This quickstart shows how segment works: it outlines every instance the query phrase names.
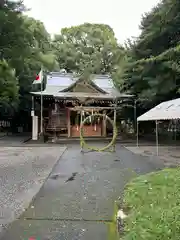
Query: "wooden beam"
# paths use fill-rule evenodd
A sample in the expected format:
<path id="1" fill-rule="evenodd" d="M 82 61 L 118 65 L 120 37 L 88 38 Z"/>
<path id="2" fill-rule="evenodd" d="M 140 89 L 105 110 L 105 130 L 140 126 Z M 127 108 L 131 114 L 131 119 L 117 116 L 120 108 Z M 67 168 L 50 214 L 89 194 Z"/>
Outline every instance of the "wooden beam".
<path id="1" fill-rule="evenodd" d="M 102 110 L 117 109 L 121 109 L 122 107 L 113 106 L 111 107 L 93 107 L 89 106 L 91 107 L 84 106 L 80 107 L 82 106 L 77 106 L 79 107 L 70 108 L 70 110 L 74 111 L 87 110 L 85 111 L 89 110 L 90 111 L 94 109 L 98 110 Z"/>

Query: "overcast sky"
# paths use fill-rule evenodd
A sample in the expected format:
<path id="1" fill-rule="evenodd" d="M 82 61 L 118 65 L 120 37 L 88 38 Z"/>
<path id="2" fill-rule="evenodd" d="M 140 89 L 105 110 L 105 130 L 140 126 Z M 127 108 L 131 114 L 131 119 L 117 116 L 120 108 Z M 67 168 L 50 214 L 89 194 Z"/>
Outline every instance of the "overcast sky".
<path id="1" fill-rule="evenodd" d="M 158 0 L 24 0 L 25 5 L 31 9 L 28 15 L 40 20 L 44 22 L 45 26 L 49 33 L 53 34 L 59 32 L 61 28 L 65 27 L 69 27 L 73 25 L 77 25 L 81 24 L 85 22 L 96 23 L 104 23 L 110 25 L 113 29 L 120 43 L 122 43 L 128 38 L 134 36 L 138 36 L 139 32 L 138 26 L 139 26 L 142 14 L 148 11 L 160 1 Z"/>

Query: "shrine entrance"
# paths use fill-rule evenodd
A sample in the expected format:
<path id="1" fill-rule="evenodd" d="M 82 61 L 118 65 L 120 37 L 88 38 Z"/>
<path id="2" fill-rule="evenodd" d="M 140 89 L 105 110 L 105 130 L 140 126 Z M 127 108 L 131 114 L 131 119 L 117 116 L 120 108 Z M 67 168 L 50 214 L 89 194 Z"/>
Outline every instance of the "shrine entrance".
<path id="1" fill-rule="evenodd" d="M 83 127 L 84 129 L 84 137 L 106 137 L 107 134 L 105 120 L 98 116 L 97 118 L 96 115 L 97 114 L 103 114 L 103 111 L 101 110 L 95 110 L 92 108 L 84 107 L 82 111 L 80 108 L 80 107 L 69 108 L 70 114 L 70 124 L 71 126 L 70 137 L 80 137 L 80 126 L 84 119 L 90 116 L 86 122 Z"/>

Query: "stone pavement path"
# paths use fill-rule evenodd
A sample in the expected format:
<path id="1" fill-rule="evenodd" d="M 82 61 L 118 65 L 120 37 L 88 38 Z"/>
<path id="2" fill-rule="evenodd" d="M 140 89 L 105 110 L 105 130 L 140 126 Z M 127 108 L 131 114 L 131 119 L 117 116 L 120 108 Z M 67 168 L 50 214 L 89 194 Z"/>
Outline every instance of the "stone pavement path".
<path id="1" fill-rule="evenodd" d="M 149 162 L 148 157 L 137 156 L 119 145 L 115 153 L 103 153 L 93 152 L 81 154 L 79 145 L 73 145 L 68 147 L 46 182 L 32 202 L 30 206 L 17 221 L 10 225 L 8 229 L 0 239 L 5 240 L 11 240 L 27 239 L 32 236 L 36 239 L 47 240 L 47 239 L 74 240 L 88 240 L 93 239 L 103 240 L 107 239 L 108 233 L 108 222 L 112 220 L 113 214 L 114 201 L 118 199 L 122 194 L 125 184 L 133 177 L 137 174 L 147 173 L 161 168 L 162 166 Z"/>
<path id="2" fill-rule="evenodd" d="M 38 147 L 34 148 L 26 147 L 0 147 L 0 231 L 9 223 L 13 221 L 28 207 L 34 196 L 38 193 L 44 182 L 52 170 L 53 167 L 59 158 L 66 148 L 55 147 L 43 149 Z"/>
<path id="3" fill-rule="evenodd" d="M 155 146 L 143 145 L 145 146 L 134 147 L 130 146 L 126 146 L 126 150 L 127 149 L 135 154 L 141 155 L 144 156 L 148 156 L 151 161 L 154 162 L 158 162 L 162 164 L 166 167 L 171 167 L 180 166 L 180 147 L 178 146 L 159 146 L 158 151 L 158 157 L 157 154 L 157 149 Z"/>
<path id="4" fill-rule="evenodd" d="M 21 135 L 23 134 L 18 134 L 14 135 L 7 135 L 3 137 L 0 137 L 0 146 L 17 146 L 17 147 L 22 145 L 24 142 L 30 138 L 30 136 L 25 134 Z"/>

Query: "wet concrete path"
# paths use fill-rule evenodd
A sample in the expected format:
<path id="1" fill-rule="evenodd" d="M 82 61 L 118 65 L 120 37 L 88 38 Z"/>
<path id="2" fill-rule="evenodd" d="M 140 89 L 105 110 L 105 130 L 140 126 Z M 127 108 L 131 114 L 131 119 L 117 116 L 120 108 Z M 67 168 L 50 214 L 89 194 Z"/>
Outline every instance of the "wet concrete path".
<path id="1" fill-rule="evenodd" d="M 112 221 L 114 201 L 118 199 L 122 194 L 125 184 L 133 177 L 137 174 L 141 174 L 160 169 L 162 166 L 149 161 L 148 157 L 139 156 L 134 154 L 122 147 L 118 146 L 115 153 L 109 153 L 105 152 L 101 153 L 95 152 L 91 152 L 82 154 L 78 145 L 73 145 L 68 147 L 56 166 L 48 179 L 30 206 L 20 219 L 13 223 L 2 237 L 1 240 L 12 240 L 27 239 L 32 236 L 36 239 L 46 240 L 48 239 L 77 240 L 89 240 L 93 238 L 100 240 L 107 240 L 108 230 L 107 222 Z"/>

